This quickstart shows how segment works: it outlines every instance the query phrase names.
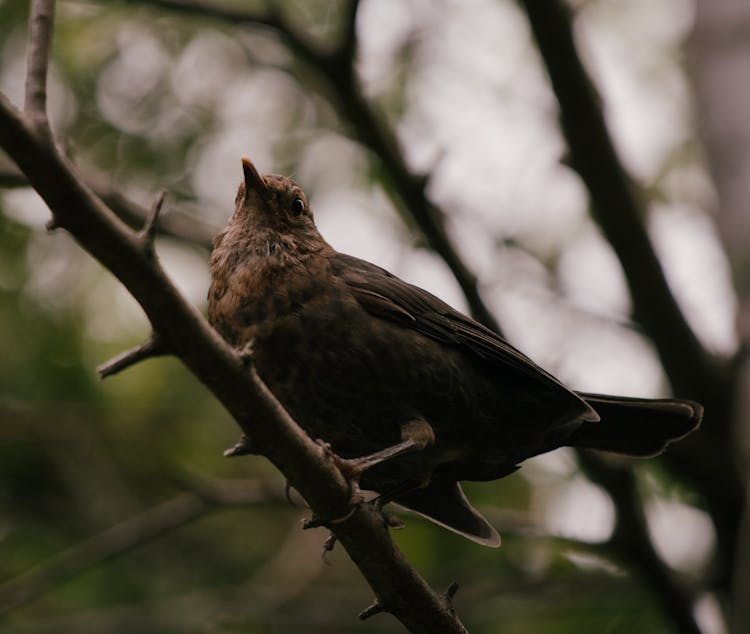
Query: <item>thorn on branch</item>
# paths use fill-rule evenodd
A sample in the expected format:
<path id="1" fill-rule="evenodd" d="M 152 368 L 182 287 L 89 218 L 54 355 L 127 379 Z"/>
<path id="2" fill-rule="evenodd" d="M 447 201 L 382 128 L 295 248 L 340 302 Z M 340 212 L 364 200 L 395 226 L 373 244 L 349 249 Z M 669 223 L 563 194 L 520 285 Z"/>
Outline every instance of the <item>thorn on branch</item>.
<path id="1" fill-rule="evenodd" d="M 308 530 L 316 528 L 328 526 L 326 520 L 315 515 L 311 516 L 313 517 L 302 519 L 302 530 Z"/>
<path id="2" fill-rule="evenodd" d="M 292 486 L 291 482 L 288 480 L 286 480 L 285 485 L 284 493 L 287 501 L 290 505 L 294 506 L 295 504 L 291 496 Z"/>
<path id="3" fill-rule="evenodd" d="M 238 350 L 238 352 L 240 359 L 245 366 L 248 367 L 252 365 L 254 353 L 254 346 L 255 340 L 251 338 L 242 348 Z"/>
<path id="4" fill-rule="evenodd" d="M 60 228 L 60 225 L 55 217 L 53 216 L 45 225 L 45 229 L 49 232 L 55 231 L 56 229 Z"/>
<path id="5" fill-rule="evenodd" d="M 442 596 L 446 606 L 451 612 L 455 612 L 453 605 L 453 599 L 459 589 L 459 584 L 454 581 L 449 586 L 445 592 Z"/>
<path id="6" fill-rule="evenodd" d="M 129 350 L 124 352 L 101 365 L 96 369 L 102 379 L 118 373 L 127 368 L 145 359 L 160 356 L 167 354 L 166 350 L 159 337 L 154 333 L 147 341 Z"/>
<path id="7" fill-rule="evenodd" d="M 322 547 L 321 558 L 323 562 L 327 565 L 331 565 L 327 558 L 328 553 L 333 552 L 337 539 L 333 532 L 329 532 L 328 536 L 324 542 Z"/>
<path id="8" fill-rule="evenodd" d="M 163 188 L 158 194 L 151 208 L 144 226 L 138 235 L 143 249 L 148 256 L 152 257 L 155 252 L 154 244 L 159 216 L 166 196 L 167 191 Z"/>
<path id="9" fill-rule="evenodd" d="M 233 447 L 226 449 L 223 453 L 224 457 L 234 457 L 244 455 L 255 454 L 255 455 L 259 454 L 257 445 L 244 433 L 241 438 Z"/>
<path id="10" fill-rule="evenodd" d="M 377 614 L 383 613 L 387 612 L 387 611 L 379 600 L 375 599 L 373 603 L 362 611 L 358 616 L 359 619 L 363 621 L 368 619 Z"/>

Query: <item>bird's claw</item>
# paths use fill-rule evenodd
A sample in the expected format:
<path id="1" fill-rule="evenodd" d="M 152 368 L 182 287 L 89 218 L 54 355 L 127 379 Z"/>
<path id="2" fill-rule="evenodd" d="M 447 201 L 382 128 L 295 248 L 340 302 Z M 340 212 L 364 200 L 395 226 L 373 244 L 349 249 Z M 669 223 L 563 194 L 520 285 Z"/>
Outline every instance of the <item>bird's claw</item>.
<path id="1" fill-rule="evenodd" d="M 342 523 L 351 518 L 361 505 L 362 504 L 352 507 L 345 515 L 335 519 L 325 519 L 314 515 L 307 519 L 303 520 L 302 525 L 303 530 L 321 527 L 328 527 L 328 526 Z"/>
<path id="2" fill-rule="evenodd" d="M 349 511 L 342 516 L 332 519 L 325 519 L 314 515 L 307 519 L 303 520 L 302 526 L 303 530 L 328 526 L 341 523 L 347 520 L 362 506 L 365 501 L 364 496 L 359 487 L 359 478 L 362 471 L 357 472 L 356 467 L 353 471 L 351 463 L 355 461 L 342 458 L 333 451 L 330 444 L 323 440 L 317 438 L 316 442 L 324 451 L 327 457 L 331 459 L 342 474 L 346 480 L 350 490 L 350 496 L 347 504 Z"/>
<path id="3" fill-rule="evenodd" d="M 321 439 L 317 439 L 316 443 L 322 447 L 327 457 L 331 459 L 349 485 L 350 493 L 349 505 L 353 510 L 343 518 L 329 523 L 337 523 L 349 518 L 353 513 L 353 511 L 360 507 L 364 502 L 365 498 L 360 488 L 359 481 L 362 474 L 368 467 L 364 461 L 356 459 L 349 459 L 343 458 L 333 451 L 331 444 Z"/>

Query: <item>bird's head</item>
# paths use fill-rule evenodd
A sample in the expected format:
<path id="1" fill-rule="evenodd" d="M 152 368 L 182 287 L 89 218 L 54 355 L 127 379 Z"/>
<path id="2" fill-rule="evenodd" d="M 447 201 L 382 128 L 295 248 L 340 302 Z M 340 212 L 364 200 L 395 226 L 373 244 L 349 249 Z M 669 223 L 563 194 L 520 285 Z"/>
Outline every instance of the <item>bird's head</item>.
<path id="1" fill-rule="evenodd" d="M 294 259 L 329 248 L 315 227 L 312 210 L 302 189 L 290 177 L 275 175 L 261 175 L 249 159 L 242 158 L 244 178 L 237 191 L 235 211 L 227 228 L 217 239 L 250 251 L 253 256 L 290 256 Z"/>
<path id="2" fill-rule="evenodd" d="M 241 223 L 248 228 L 257 230 L 270 229 L 276 231 L 296 233 L 314 226 L 312 210 L 302 189 L 289 177 L 277 175 L 261 175 L 249 159 L 243 157 L 242 162 L 244 178 L 237 191 L 235 212 L 233 220 Z"/>

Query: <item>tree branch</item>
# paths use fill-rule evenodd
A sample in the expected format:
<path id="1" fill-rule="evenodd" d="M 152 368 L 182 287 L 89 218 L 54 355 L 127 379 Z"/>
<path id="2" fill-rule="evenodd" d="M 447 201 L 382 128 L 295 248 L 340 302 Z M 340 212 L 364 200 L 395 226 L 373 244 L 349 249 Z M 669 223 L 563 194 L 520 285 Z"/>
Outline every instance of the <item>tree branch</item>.
<path id="1" fill-rule="evenodd" d="M 568 9 L 561 0 L 521 0 L 559 104 L 561 124 L 571 155 L 571 165 L 579 173 L 589 192 L 594 218 L 621 261 L 633 301 L 635 315 L 653 341 L 677 393 L 695 394 L 695 386 L 716 383 L 716 372 L 705 352 L 684 318 L 672 294 L 643 224 L 645 212 L 617 155 L 609 136 L 597 93 L 584 69 L 575 47 Z"/>
<path id="2" fill-rule="evenodd" d="M 55 0 L 31 0 L 31 12 L 29 22 L 29 32 L 24 111 L 29 120 L 37 131 L 44 134 L 49 134 L 49 123 L 47 113 L 47 72 L 53 31 Z"/>
<path id="3" fill-rule="evenodd" d="M 135 347 L 120 354 L 97 367 L 98 375 L 103 379 L 116 374 L 141 361 L 147 359 L 168 354 L 164 348 L 159 337 L 155 334 L 143 343 Z"/>
<path id="4" fill-rule="evenodd" d="M 607 549 L 625 564 L 639 571 L 644 581 L 650 585 L 665 614 L 669 616 L 675 627 L 682 634 L 702 634 L 693 615 L 693 600 L 689 593 L 681 586 L 653 548 L 633 472 L 629 467 L 610 464 L 603 458 L 590 451 L 580 451 L 578 455 L 579 463 L 592 480 L 601 484 L 606 488 L 616 508 L 617 519 L 614 533 L 607 544 Z"/>
<path id="5" fill-rule="evenodd" d="M 220 229 L 212 226 L 202 218 L 178 208 L 168 210 L 166 214 L 161 214 L 156 225 L 156 234 L 163 236 L 167 236 L 204 249 L 211 249 L 213 237 Z M 106 176 L 88 169 L 81 177 L 83 182 L 127 224 L 132 227 L 139 227 L 148 220 L 151 211 L 129 199 L 114 187 Z M 0 169 L 0 188 L 15 188 L 32 187 L 22 172 L 10 168 Z"/>
<path id="6" fill-rule="evenodd" d="M 269 501 L 281 501 L 285 498 L 281 492 L 271 491 L 263 482 L 245 481 L 238 483 L 227 481 L 212 481 L 200 487 L 200 492 L 184 492 L 57 554 L 15 578 L 0 585 L 0 615 L 6 614 L 36 599 L 61 583 L 106 561 L 135 549 L 167 533 L 175 530 L 219 508 L 231 506 L 244 506 Z"/>
<path id="7" fill-rule="evenodd" d="M 746 81 L 750 56 L 750 6 L 746 3 L 716 2 L 709 0 L 697 0 L 694 4 L 693 32 L 687 43 L 688 67 L 693 86 L 700 136 L 709 159 L 708 164 L 718 197 L 716 224 L 731 266 L 738 303 L 736 323 L 740 344 L 733 375 L 732 415 L 736 437 L 746 439 L 750 421 L 750 356 L 750 249 L 750 224 L 746 208 L 750 197 L 750 128 L 747 124 L 747 105 L 750 101 L 750 84 Z M 729 613 L 730 632 L 739 633 L 750 631 L 750 536 L 750 488 L 745 480 L 745 500 L 738 530 L 738 546 L 731 559 L 734 570 L 730 592 L 731 602 Z M 748 442 L 740 442 L 744 447 L 744 462 L 747 467 Z"/>
<path id="8" fill-rule="evenodd" d="M 80 180 L 70 165 L 49 140 L 36 134 L 30 123 L 0 94 L 0 145 L 23 172 L 51 210 L 56 224 L 70 232 L 77 242 L 117 277 L 139 303 L 166 346 L 211 390 L 233 416 L 242 429 L 303 496 L 317 515 L 323 517 L 342 517 L 349 502 L 349 487 L 326 453 L 302 431 L 262 382 L 253 368 L 214 331 L 192 305 L 181 296 L 154 258 L 147 256 L 137 235 L 123 224 Z M 416 572 L 393 543 L 379 513 L 365 505 L 346 520 L 333 526 L 334 533 L 367 580 L 383 606 L 413 632 L 466 632 L 456 615 Z"/>
<path id="9" fill-rule="evenodd" d="M 708 356 L 687 323 L 672 294 L 643 224 L 645 212 L 617 155 L 609 135 L 596 91 L 585 71 L 575 47 L 569 11 L 561 0 L 521 0 L 558 101 L 562 128 L 570 150 L 572 167 L 577 170 L 589 191 L 593 216 L 620 260 L 632 297 L 635 316 L 654 344 L 675 392 L 702 402 L 707 413 L 702 430 L 670 448 L 664 459 L 673 470 L 694 484 L 703 494 L 719 534 L 721 568 L 716 582 L 725 589 L 728 585 L 736 543 L 736 533 L 744 498 L 744 480 L 738 465 L 731 413 L 733 379 L 730 368 L 721 367 Z"/>

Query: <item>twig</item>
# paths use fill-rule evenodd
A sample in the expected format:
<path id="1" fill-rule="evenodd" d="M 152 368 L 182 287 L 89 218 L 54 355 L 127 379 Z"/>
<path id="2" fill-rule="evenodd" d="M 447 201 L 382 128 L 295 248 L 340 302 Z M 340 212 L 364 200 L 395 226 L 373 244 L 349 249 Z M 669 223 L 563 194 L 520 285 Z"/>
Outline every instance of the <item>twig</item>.
<path id="1" fill-rule="evenodd" d="M 19 171 L 12 169 L 5 168 L 0 170 L 0 188 L 8 188 L 6 189 L 29 187 L 28 182 L 24 175 Z"/>
<path id="2" fill-rule="evenodd" d="M 47 74 L 53 30 L 55 0 L 31 0 L 31 12 L 29 22 L 29 33 L 24 111 L 35 129 L 40 133 L 49 134 L 49 123 L 47 115 Z"/>
<path id="3" fill-rule="evenodd" d="M 155 253 L 155 240 L 159 216 L 167 193 L 165 189 L 162 189 L 155 200 L 148 215 L 143 228 L 138 235 L 141 240 L 143 248 L 149 257 L 154 257 Z"/>
<path id="4" fill-rule="evenodd" d="M 171 209 L 168 214 L 161 214 L 156 229 L 157 234 L 174 238 L 186 243 L 205 249 L 211 249 L 213 236 L 218 233 L 219 228 L 212 226 L 201 217 L 181 209 Z M 137 204 L 125 196 L 110 183 L 107 177 L 90 169 L 85 171 L 82 180 L 125 222 L 132 227 L 142 226 L 149 217 L 149 210 Z M 22 188 L 31 186 L 24 174 L 11 168 L 0 169 L 0 188 Z"/>
<path id="5" fill-rule="evenodd" d="M 386 612 L 386 611 L 382 604 L 376 599 L 374 602 L 359 613 L 358 618 L 363 621 L 368 619 L 375 615 L 380 614 Z"/>
<path id="6" fill-rule="evenodd" d="M 118 373 L 131 366 L 145 359 L 161 356 L 167 354 L 166 350 L 163 345 L 161 339 L 154 334 L 147 340 L 143 343 L 131 349 L 126 351 L 97 367 L 98 375 L 103 379 Z"/>
<path id="7" fill-rule="evenodd" d="M 450 610 L 454 610 L 453 604 L 453 600 L 458 591 L 460 587 L 458 583 L 454 581 L 449 586 L 446 590 L 443 596 L 445 603 Z"/>

